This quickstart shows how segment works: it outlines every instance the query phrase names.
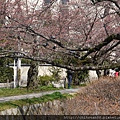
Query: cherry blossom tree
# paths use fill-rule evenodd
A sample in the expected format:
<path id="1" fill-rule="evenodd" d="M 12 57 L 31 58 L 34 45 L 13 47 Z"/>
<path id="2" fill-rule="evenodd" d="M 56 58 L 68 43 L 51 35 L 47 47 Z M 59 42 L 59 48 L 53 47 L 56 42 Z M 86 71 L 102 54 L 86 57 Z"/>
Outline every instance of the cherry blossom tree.
<path id="1" fill-rule="evenodd" d="M 36 61 L 50 64 L 60 67 L 77 71 L 82 70 L 96 70 L 113 68 L 120 67 L 119 60 L 120 62 L 119 46 L 120 48 L 120 5 L 119 7 L 120 1 L 118 0 L 77 0 L 65 1 L 51 0 L 48 2 L 41 2 L 38 0 L 34 1 L 26 0 L 16 0 L 12 1 L 8 0 L 2 3 L 0 12 L 1 16 L 4 16 L 4 22 L 1 24 L 0 29 L 1 40 L 0 45 L 2 50 L 0 52 L 0 57 L 16 57 L 30 59 Z"/>

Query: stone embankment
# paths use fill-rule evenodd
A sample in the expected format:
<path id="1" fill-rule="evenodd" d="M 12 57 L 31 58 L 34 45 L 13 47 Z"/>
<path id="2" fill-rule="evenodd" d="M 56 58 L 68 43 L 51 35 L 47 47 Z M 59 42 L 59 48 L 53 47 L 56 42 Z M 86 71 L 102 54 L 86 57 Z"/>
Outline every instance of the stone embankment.
<path id="1" fill-rule="evenodd" d="M 22 106 L 17 106 L 17 108 L 13 108 L 5 110 L 0 112 L 0 115 L 66 115 L 70 113 L 67 113 L 65 106 L 67 101 L 66 99 L 63 100 L 57 100 L 51 101 L 44 103 L 37 104 L 24 106 L 20 107 Z M 70 101 L 72 98 L 69 98 Z"/>

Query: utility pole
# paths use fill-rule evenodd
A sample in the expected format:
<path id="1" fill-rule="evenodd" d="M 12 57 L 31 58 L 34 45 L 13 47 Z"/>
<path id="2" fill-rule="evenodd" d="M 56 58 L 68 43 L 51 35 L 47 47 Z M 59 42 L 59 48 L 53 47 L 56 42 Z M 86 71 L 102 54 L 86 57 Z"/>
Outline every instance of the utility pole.
<path id="1" fill-rule="evenodd" d="M 21 58 L 16 57 L 15 59 L 14 57 L 14 88 L 18 87 L 20 83 L 21 73 Z M 20 37 L 18 35 L 18 51 L 20 51 Z M 19 53 L 18 52 L 18 54 L 19 54 Z"/>
<path id="2" fill-rule="evenodd" d="M 14 58 L 14 88 L 18 87 L 17 86 L 17 81 L 18 77 L 17 72 L 17 63 L 18 59 L 17 61 L 18 58 Z"/>

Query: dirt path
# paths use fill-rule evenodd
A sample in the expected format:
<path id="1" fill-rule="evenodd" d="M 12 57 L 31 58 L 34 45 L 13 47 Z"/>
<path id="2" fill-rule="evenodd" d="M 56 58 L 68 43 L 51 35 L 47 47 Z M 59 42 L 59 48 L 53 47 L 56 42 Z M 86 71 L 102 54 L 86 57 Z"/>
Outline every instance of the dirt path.
<path id="1" fill-rule="evenodd" d="M 51 94 L 55 92 L 61 92 L 62 94 L 65 93 L 75 93 L 79 91 L 80 89 L 81 88 L 77 88 L 75 89 L 67 89 L 61 90 L 49 91 L 45 92 L 35 93 L 23 95 L 13 96 L 5 97 L 1 97 L 0 99 L 0 103 L 10 101 L 23 99 L 32 98 L 36 97 L 37 98 L 47 94 Z"/>

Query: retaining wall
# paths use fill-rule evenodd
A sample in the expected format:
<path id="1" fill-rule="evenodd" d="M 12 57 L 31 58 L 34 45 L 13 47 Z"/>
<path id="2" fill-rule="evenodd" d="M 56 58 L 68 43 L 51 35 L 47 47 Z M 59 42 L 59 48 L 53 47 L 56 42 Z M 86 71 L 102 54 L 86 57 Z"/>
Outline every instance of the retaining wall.
<path id="1" fill-rule="evenodd" d="M 13 108 L 5 110 L 0 112 L 0 115 L 66 115 L 70 113 L 67 113 L 67 111 L 65 107 L 66 103 L 68 99 L 63 99 L 65 100 L 57 100 L 51 101 L 44 103 L 37 104 L 24 106 L 20 107 L 22 106 L 17 105 L 17 108 Z M 69 100 L 73 99 L 74 98 L 69 98 Z"/>

